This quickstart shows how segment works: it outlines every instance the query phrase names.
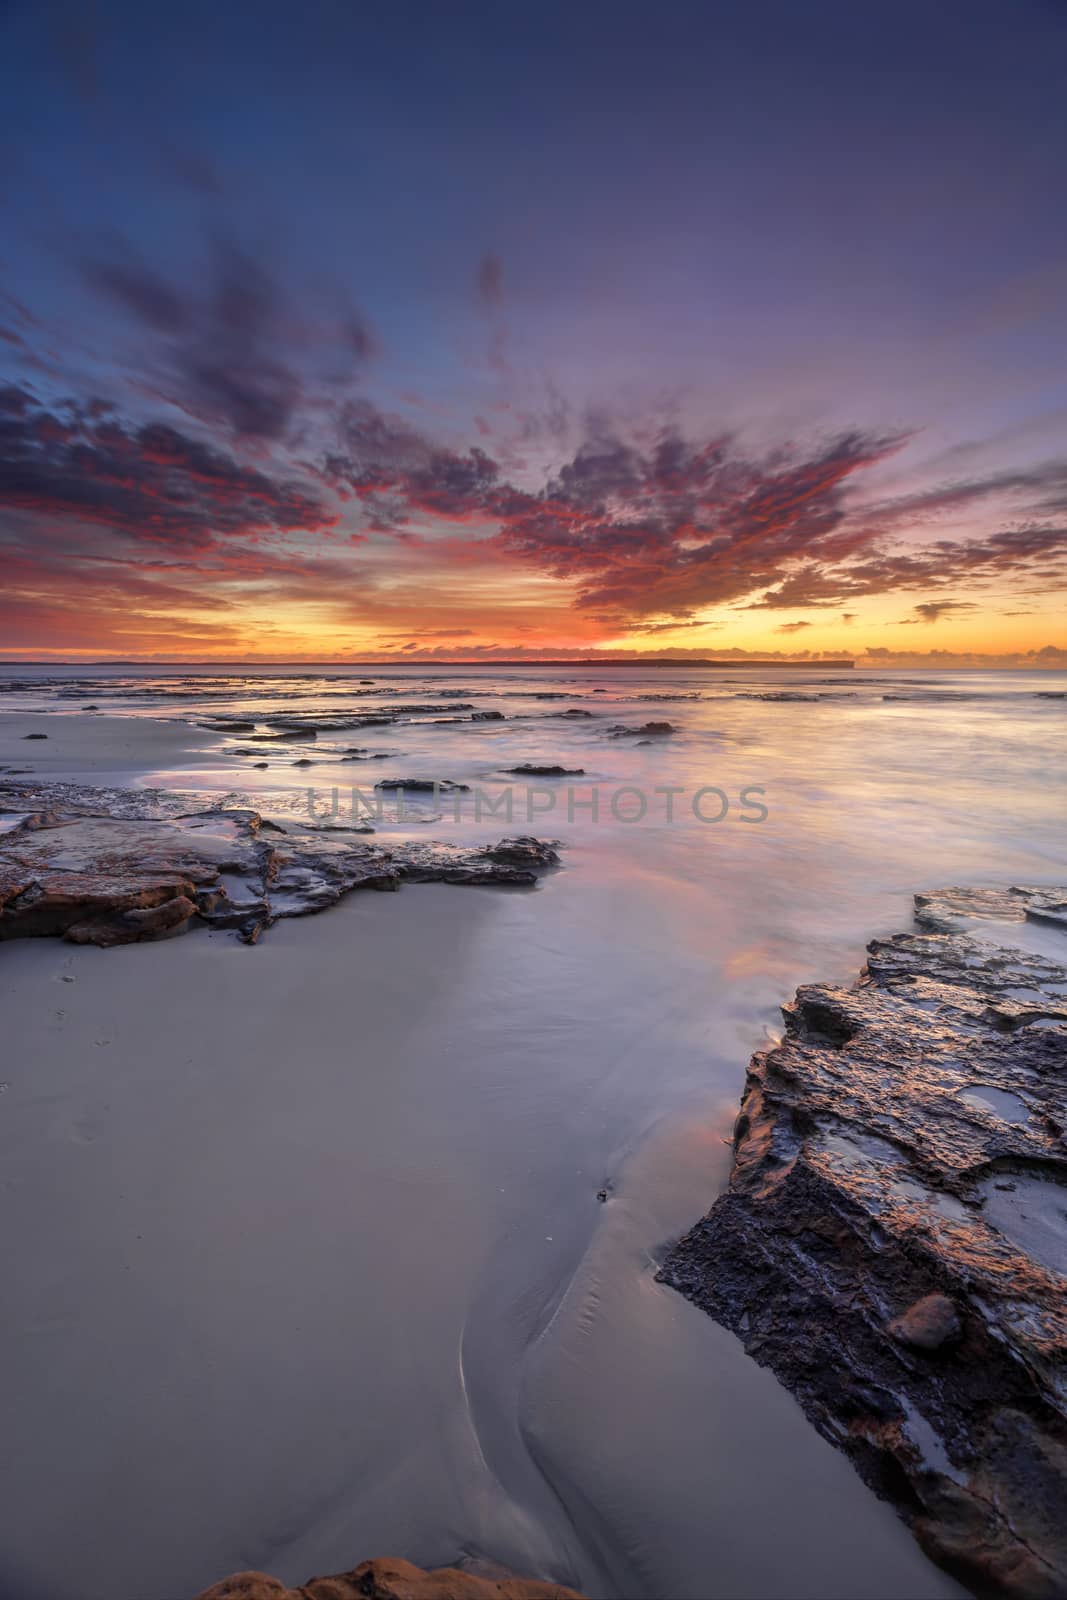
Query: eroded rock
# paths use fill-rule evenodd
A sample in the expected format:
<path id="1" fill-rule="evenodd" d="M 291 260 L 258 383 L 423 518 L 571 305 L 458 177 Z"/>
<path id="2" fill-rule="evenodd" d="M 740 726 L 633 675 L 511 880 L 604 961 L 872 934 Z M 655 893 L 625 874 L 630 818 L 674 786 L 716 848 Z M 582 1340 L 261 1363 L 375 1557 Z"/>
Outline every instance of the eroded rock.
<path id="1" fill-rule="evenodd" d="M 827 1439 L 847 1452 L 866 1481 L 908 1520 L 927 1552 L 978 1592 L 1048 1600 L 1067 1591 L 1067 969 L 1057 961 L 985 942 L 960 928 L 973 917 L 1018 920 L 1063 909 L 1063 892 L 951 890 L 916 897 L 919 923 L 938 929 L 871 943 L 867 970 L 852 989 L 810 985 L 797 990 L 781 1044 L 752 1058 L 735 1135 L 735 1161 L 729 1189 L 669 1254 L 658 1275 L 739 1335 L 751 1356 L 777 1373 Z"/>
<path id="2" fill-rule="evenodd" d="M 280 1581 L 258 1572 L 237 1573 L 203 1592 L 196 1600 L 583 1600 L 574 1590 L 557 1584 L 505 1575 L 487 1578 L 452 1567 L 425 1571 L 406 1561 L 391 1557 L 365 1562 L 346 1574 L 311 1579 L 297 1589 L 286 1588 Z"/>
<path id="3" fill-rule="evenodd" d="M 277 919 L 323 910 L 354 889 L 393 890 L 408 882 L 530 886 L 559 859 L 555 846 L 530 837 L 504 839 L 490 846 L 464 847 L 435 842 L 399 841 L 387 848 L 360 837 L 374 832 L 368 825 L 322 826 L 289 819 L 273 821 L 246 807 L 204 803 L 203 798 L 155 791 L 108 790 L 60 784 L 33 786 L 0 785 L 0 938 L 59 935 L 75 942 L 112 945 L 184 932 L 195 918 L 215 927 L 234 928 L 251 943 Z"/>

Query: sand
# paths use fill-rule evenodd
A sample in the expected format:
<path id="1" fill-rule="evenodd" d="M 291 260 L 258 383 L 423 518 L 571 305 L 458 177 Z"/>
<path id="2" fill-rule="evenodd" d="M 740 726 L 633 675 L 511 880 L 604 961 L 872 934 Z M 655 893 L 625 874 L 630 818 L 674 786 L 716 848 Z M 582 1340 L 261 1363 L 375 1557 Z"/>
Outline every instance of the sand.
<path id="1" fill-rule="evenodd" d="M 645 1092 L 621 1075 L 633 1021 L 620 1004 L 627 976 L 563 975 L 564 954 L 537 956 L 548 896 L 427 886 L 354 898 L 322 916 L 277 926 L 255 950 L 213 933 L 105 952 L 45 940 L 0 946 L 0 1000 L 6 1035 L 0 1158 L 7 1198 L 2 1221 L 7 1307 L 0 1354 L 8 1395 L 0 1500 L 4 1526 L 0 1592 L 22 1600 L 181 1600 L 227 1571 L 255 1565 L 294 1581 L 390 1551 L 432 1565 L 475 1551 L 527 1572 L 569 1578 L 592 1595 L 662 1595 L 753 1597 L 934 1597 L 958 1592 L 925 1563 L 900 1525 L 808 1425 L 790 1398 L 719 1328 L 652 1280 L 654 1250 L 685 1225 L 727 1156 L 719 1131 L 691 1122 L 665 1127 L 629 1165 L 621 1153 Z M 530 962 L 561 980 L 554 1005 L 531 979 Z M 614 1070 L 587 1047 L 601 1037 Z"/>
<path id="2" fill-rule="evenodd" d="M 23 777 L 79 778 L 86 783 L 119 784 L 126 780 L 132 783 L 147 769 L 195 766 L 207 755 L 216 759 L 225 736 L 178 720 L 86 714 L 9 712 L 0 714 L 0 769 L 18 768 Z M 43 739 L 27 737 L 38 734 L 46 735 Z"/>

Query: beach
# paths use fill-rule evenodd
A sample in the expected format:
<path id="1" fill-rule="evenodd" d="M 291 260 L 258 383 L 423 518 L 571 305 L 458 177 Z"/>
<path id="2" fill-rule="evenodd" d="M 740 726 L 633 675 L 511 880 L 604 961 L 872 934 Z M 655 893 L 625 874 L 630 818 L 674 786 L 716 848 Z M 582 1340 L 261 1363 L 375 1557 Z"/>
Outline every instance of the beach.
<path id="1" fill-rule="evenodd" d="M 10 1393 L 0 1589 L 24 1600 L 183 1600 L 228 1571 L 255 1566 L 293 1582 L 389 1553 L 428 1565 L 484 1559 L 601 1597 L 930 1600 L 963 1592 L 925 1560 L 904 1527 L 734 1337 L 654 1278 L 665 1253 L 728 1181 L 731 1131 L 749 1053 L 778 1033 L 778 1009 L 799 981 L 853 978 L 869 937 L 897 928 L 914 891 L 958 879 L 1054 881 L 1058 852 L 1055 789 L 1032 780 L 1042 740 L 1062 726 L 1053 675 L 1000 675 L 1014 681 L 821 684 L 634 673 L 583 681 L 578 673 L 386 682 L 365 698 L 321 678 L 284 703 L 287 718 L 320 717 L 311 755 L 318 799 L 352 780 L 338 753 L 352 743 L 388 751 L 376 775 L 426 775 L 500 791 L 502 766 L 559 759 L 603 787 L 607 824 L 561 802 L 536 827 L 448 814 L 441 797 L 413 797 L 426 821 L 376 823 L 372 844 L 411 835 L 469 842 L 527 830 L 562 840 L 561 865 L 528 889 L 406 882 L 398 894 L 351 894 L 327 911 L 274 922 L 251 948 L 222 927 L 106 950 L 39 938 L 0 943 L 0 985 L 7 1036 L 3 1091 L 4 1251 L 11 1294 L 0 1350 Z M 194 684 L 143 695 L 104 676 L 87 715 L 42 683 L 0 719 L 0 766 L 34 768 L 10 781 L 186 791 L 292 818 L 308 799 L 293 749 L 255 770 L 256 736 L 204 727 L 228 716 L 280 715 L 278 685 L 262 679 L 201 695 Z M 765 790 L 766 821 L 613 822 L 609 788 Z M 389 705 L 458 701 L 502 711 L 498 724 L 389 712 Z M 382 708 L 393 720 L 363 732 L 327 727 L 338 709 Z M 654 716 L 674 729 L 644 747 L 632 733 Z M 927 782 L 935 768 L 968 772 L 951 790 Z M 562 724 L 546 694 L 590 717 Z"/>

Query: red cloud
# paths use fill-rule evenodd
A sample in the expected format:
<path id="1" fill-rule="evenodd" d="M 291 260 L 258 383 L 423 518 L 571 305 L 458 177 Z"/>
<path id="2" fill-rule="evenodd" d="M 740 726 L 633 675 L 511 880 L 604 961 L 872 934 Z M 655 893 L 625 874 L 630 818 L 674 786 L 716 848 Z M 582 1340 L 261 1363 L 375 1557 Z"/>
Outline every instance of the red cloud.
<path id="1" fill-rule="evenodd" d="M 326 529 L 338 522 L 337 512 L 299 483 L 242 466 L 231 456 L 160 423 L 130 429 L 98 409 L 69 406 L 49 410 L 39 405 L 26 390 L 10 389 L 0 392 L 0 505 L 123 531 L 147 541 L 190 549 L 211 547 L 221 535 L 248 534 L 261 530 Z"/>

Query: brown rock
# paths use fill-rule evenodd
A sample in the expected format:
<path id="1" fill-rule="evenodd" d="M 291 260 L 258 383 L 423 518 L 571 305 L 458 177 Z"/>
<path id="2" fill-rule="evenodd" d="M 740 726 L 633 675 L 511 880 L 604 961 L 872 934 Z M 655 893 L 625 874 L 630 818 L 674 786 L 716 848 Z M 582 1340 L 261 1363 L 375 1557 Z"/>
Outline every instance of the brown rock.
<path id="1" fill-rule="evenodd" d="M 932 1351 L 961 1337 L 962 1327 L 954 1303 L 944 1294 L 932 1293 L 914 1302 L 903 1314 L 889 1323 L 888 1331 L 899 1342 L 920 1350 Z"/>
<path id="2" fill-rule="evenodd" d="M 852 988 L 808 984 L 797 991 L 780 1044 L 753 1057 L 735 1133 L 735 1159 L 729 1190 L 667 1256 L 658 1275 L 736 1333 L 755 1360 L 772 1368 L 828 1440 L 847 1453 L 870 1487 L 897 1507 L 927 1552 L 980 1595 L 1025 1600 L 1062 1600 L 1067 1594 L 1067 1239 L 1060 1224 L 1067 1169 L 1063 1132 L 1067 1087 L 1067 962 L 979 937 L 984 920 L 1064 925 L 1067 889 L 952 889 L 920 895 L 915 906 L 921 931 L 871 943 L 865 972 Z"/>
<path id="3" fill-rule="evenodd" d="M 196 1600 L 583 1600 L 577 1592 L 561 1585 L 516 1577 L 485 1578 L 450 1567 L 427 1571 L 399 1558 L 381 1558 L 365 1562 L 345 1574 L 315 1578 L 295 1589 L 287 1588 L 277 1580 L 261 1573 L 247 1572 L 232 1575 L 202 1593 Z"/>
<path id="4" fill-rule="evenodd" d="M 399 842 L 388 851 L 363 839 L 374 831 L 362 818 L 343 823 L 333 818 L 273 822 L 249 808 L 220 806 L 192 795 L 96 788 L 65 784 L 0 785 L 0 852 L 0 939 L 59 935 L 75 942 L 109 946 L 181 933 L 195 920 L 236 931 L 249 942 L 279 918 L 323 910 L 354 889 L 396 889 L 403 881 L 528 887 L 560 860 L 554 846 L 529 837 L 505 839 L 494 845 L 466 847 L 426 841 Z"/>

